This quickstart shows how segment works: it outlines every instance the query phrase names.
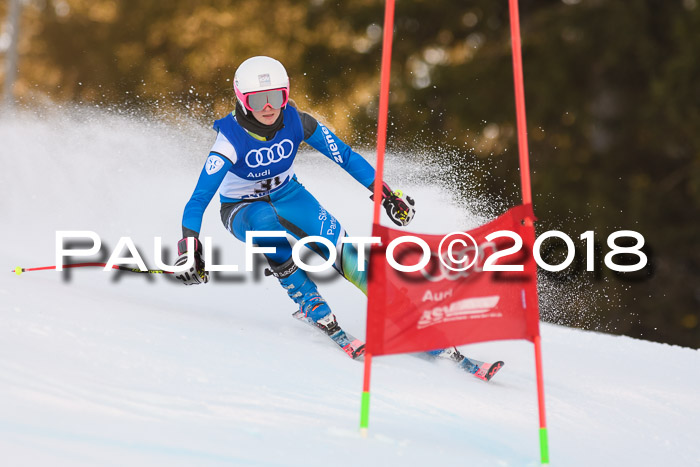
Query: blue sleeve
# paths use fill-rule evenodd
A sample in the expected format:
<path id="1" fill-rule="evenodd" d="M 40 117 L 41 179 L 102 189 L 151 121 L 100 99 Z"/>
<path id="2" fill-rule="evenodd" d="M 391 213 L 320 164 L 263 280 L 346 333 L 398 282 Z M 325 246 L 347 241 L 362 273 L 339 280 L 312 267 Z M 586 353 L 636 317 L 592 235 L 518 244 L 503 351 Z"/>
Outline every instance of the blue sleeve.
<path id="1" fill-rule="evenodd" d="M 364 186 L 368 188 L 375 178 L 375 170 L 361 155 L 355 152 L 346 144 L 336 136 L 325 126 L 319 121 L 316 129 L 311 136 L 305 139 L 307 143 L 343 168 L 355 179 Z"/>
<path id="2" fill-rule="evenodd" d="M 215 152 L 211 152 L 200 174 L 197 184 L 193 193 L 184 210 L 182 222 L 183 232 L 183 236 L 191 236 L 195 233 L 200 233 L 203 215 L 212 198 L 218 189 L 229 169 L 233 164 L 228 158 Z"/>

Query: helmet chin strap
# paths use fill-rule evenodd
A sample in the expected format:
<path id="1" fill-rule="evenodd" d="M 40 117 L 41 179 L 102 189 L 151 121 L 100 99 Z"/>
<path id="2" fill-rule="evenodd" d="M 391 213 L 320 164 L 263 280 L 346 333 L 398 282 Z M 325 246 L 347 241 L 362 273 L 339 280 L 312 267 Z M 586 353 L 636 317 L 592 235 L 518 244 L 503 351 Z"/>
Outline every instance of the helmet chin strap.
<path id="1" fill-rule="evenodd" d="M 236 107 L 236 112 L 237 114 L 240 109 L 242 111 L 244 115 L 247 115 L 247 110 L 244 105 L 240 104 L 240 102 L 237 98 L 236 100 L 236 104 L 235 109 Z"/>

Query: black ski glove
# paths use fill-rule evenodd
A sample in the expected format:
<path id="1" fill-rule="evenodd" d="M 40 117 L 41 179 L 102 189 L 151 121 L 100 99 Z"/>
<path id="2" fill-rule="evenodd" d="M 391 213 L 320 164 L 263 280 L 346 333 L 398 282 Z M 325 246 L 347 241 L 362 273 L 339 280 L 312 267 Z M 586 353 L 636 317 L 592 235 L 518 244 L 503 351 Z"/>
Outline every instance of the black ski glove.
<path id="1" fill-rule="evenodd" d="M 186 285 L 196 285 L 202 283 L 207 283 L 209 280 L 209 272 L 205 270 L 205 264 L 202 255 L 202 245 L 196 237 L 192 237 L 195 249 L 193 253 L 195 258 L 194 265 L 188 270 L 177 274 L 174 276 Z M 188 258 L 187 249 L 187 238 L 183 238 L 178 243 L 178 252 L 179 256 L 174 266 L 180 266 L 185 264 Z"/>
<path id="2" fill-rule="evenodd" d="M 385 182 L 382 191 L 382 204 L 391 220 L 398 226 L 407 226 L 412 220 L 415 214 L 415 203 L 412 198 L 403 194 L 401 190 L 392 191 Z M 373 182 L 369 188 L 373 191 Z M 374 193 L 369 198 L 374 200 Z"/>

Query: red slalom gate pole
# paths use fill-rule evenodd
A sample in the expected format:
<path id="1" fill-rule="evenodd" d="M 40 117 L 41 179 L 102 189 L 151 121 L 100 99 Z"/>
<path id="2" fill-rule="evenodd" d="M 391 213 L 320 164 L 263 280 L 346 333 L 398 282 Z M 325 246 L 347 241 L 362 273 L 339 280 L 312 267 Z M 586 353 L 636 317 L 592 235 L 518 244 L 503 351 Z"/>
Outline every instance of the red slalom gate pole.
<path id="1" fill-rule="evenodd" d="M 381 70 L 379 107 L 377 135 L 377 157 L 374 187 L 374 198 L 373 225 L 379 225 L 380 208 L 382 198 L 384 162 L 388 116 L 392 44 L 395 4 L 395 0 L 385 0 L 385 12 L 383 38 Z M 367 342 L 368 351 L 364 357 L 364 370 L 360 425 L 361 436 L 367 436 L 369 417 L 371 363 L 372 357 L 370 343 Z"/>
<path id="2" fill-rule="evenodd" d="M 523 204 L 530 204 L 532 203 L 528 145 L 526 119 L 523 72 L 521 50 L 521 42 L 519 21 L 518 0 L 509 0 L 510 8 L 510 17 L 513 67 L 516 110 L 516 118 L 518 138 L 519 158 Z"/>
<path id="3" fill-rule="evenodd" d="M 526 119 L 521 43 L 518 0 L 509 0 L 509 6 L 511 33 L 516 112 L 522 197 L 524 204 L 531 204 L 532 202 Z M 544 384 L 541 349 L 541 338 L 538 332 L 533 341 L 535 349 L 535 359 L 540 429 L 539 432 L 541 465 L 549 465 L 548 438 L 545 411 Z M 533 219 L 526 219 L 526 225 L 533 226 Z"/>
<path id="4" fill-rule="evenodd" d="M 395 5 L 395 0 L 387 0 L 385 6 L 385 13 L 382 56 L 381 69 L 380 92 L 377 137 L 377 154 L 376 171 L 374 189 L 374 201 L 373 224 L 379 224 L 380 209 L 382 197 L 383 181 L 384 162 L 388 116 L 388 110 L 390 83 L 390 75 L 393 34 L 393 24 Z"/>
<path id="5" fill-rule="evenodd" d="M 539 430 L 540 447 L 541 465 L 549 465 L 548 436 L 546 422 L 544 388 L 542 365 L 541 346 L 541 338 L 538 334 L 534 339 L 535 353 L 535 361 L 538 396 L 538 402 L 540 429 Z"/>
<path id="6" fill-rule="evenodd" d="M 360 431 L 362 438 L 367 436 L 369 417 L 370 393 L 370 387 L 371 365 L 372 356 L 371 353 L 366 353 L 364 357 L 364 368 L 363 387 L 361 403 L 361 410 Z"/>

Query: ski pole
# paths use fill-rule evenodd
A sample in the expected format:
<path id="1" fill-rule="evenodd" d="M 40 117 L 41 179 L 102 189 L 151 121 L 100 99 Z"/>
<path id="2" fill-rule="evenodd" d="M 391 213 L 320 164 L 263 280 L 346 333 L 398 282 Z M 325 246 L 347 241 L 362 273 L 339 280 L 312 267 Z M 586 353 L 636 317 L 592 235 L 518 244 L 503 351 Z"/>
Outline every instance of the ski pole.
<path id="1" fill-rule="evenodd" d="M 174 274 L 170 271 L 160 270 L 153 270 L 149 269 L 143 271 L 138 268 L 131 268 L 119 265 L 111 265 L 112 269 L 138 273 L 159 274 Z M 56 269 L 56 266 L 50 266 L 31 268 L 22 268 L 18 266 L 12 272 L 20 276 L 24 272 L 43 270 L 49 270 Z M 63 268 L 92 267 L 106 267 L 106 263 L 77 263 L 75 264 L 69 264 L 63 265 Z"/>

